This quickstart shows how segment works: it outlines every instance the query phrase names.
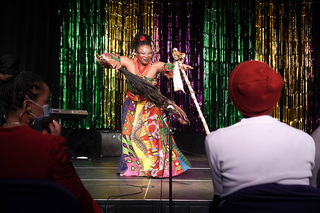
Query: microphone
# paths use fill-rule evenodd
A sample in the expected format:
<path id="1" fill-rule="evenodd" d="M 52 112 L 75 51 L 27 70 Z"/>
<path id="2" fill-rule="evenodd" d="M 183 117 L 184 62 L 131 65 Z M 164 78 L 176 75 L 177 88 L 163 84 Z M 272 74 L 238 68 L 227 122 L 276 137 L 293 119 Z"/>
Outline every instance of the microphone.
<path id="1" fill-rule="evenodd" d="M 169 118 L 171 117 L 173 113 L 172 112 L 174 108 L 172 105 L 168 105 L 167 108 L 167 110 Z"/>

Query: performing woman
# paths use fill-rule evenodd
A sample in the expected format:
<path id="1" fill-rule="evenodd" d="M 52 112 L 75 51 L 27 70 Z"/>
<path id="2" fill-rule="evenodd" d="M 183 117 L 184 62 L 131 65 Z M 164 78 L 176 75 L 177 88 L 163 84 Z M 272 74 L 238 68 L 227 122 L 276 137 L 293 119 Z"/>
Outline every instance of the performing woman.
<path id="1" fill-rule="evenodd" d="M 164 110 L 142 96 L 137 90 L 135 86 L 128 80 L 128 92 L 123 106 L 122 125 L 122 155 L 120 159 L 119 170 L 120 175 L 125 176 L 140 176 L 163 177 L 169 177 L 169 143 L 168 139 L 169 131 L 167 120 Z M 152 46 L 152 40 L 147 34 L 137 34 L 134 39 L 132 48 L 136 56 L 132 59 L 128 57 L 115 54 L 105 53 L 100 55 L 97 59 L 103 67 L 109 67 L 118 69 L 122 67 L 126 68 L 130 73 L 135 75 L 155 86 L 158 86 L 157 74 L 161 73 L 169 77 L 173 77 L 173 64 L 161 62 L 152 62 L 153 53 Z M 178 175 L 184 172 L 192 166 L 175 144 L 173 137 L 172 139 L 173 144 L 172 153 L 172 176 Z M 189 69 L 193 67 L 187 65 L 181 65 L 185 69 Z M 177 119 L 182 123 L 185 121 L 182 119 Z"/>

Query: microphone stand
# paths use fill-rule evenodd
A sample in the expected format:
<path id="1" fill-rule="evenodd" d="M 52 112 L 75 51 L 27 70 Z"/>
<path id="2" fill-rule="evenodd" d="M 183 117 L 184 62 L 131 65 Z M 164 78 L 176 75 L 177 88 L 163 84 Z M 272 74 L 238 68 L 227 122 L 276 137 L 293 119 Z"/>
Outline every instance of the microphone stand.
<path id="1" fill-rule="evenodd" d="M 172 123 L 172 110 L 173 109 L 169 108 L 168 118 L 169 134 L 169 140 L 168 138 L 169 144 L 169 213 L 173 212 L 172 211 L 172 138 L 173 134 Z"/>

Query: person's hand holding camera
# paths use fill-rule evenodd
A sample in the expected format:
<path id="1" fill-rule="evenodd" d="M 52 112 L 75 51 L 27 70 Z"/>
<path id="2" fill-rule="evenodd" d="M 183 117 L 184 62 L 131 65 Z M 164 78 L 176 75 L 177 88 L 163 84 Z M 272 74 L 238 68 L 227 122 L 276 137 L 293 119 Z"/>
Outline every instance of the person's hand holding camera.
<path id="1" fill-rule="evenodd" d="M 62 125 L 61 127 L 61 125 L 58 121 L 54 120 L 53 119 L 52 123 L 49 124 L 49 128 L 51 132 L 50 134 L 53 135 L 57 136 L 61 136 Z"/>

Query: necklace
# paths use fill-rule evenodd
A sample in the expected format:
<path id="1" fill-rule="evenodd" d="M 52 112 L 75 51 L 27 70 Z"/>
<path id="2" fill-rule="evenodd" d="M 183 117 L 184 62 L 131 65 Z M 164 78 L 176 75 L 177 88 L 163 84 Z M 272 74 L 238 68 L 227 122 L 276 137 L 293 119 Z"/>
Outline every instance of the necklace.
<path id="1" fill-rule="evenodd" d="M 4 123 L 3 126 L 10 125 L 8 124 L 15 125 L 24 125 L 20 122 L 12 122 L 8 123 Z"/>
<path id="2" fill-rule="evenodd" d="M 134 61 L 134 66 L 135 74 L 139 76 L 141 79 L 141 77 L 145 77 L 149 72 L 151 68 L 152 64 L 150 60 L 147 65 L 141 70 L 140 67 L 139 63 L 137 58 L 135 56 Z"/>

